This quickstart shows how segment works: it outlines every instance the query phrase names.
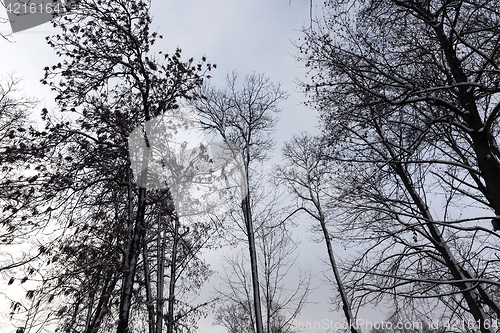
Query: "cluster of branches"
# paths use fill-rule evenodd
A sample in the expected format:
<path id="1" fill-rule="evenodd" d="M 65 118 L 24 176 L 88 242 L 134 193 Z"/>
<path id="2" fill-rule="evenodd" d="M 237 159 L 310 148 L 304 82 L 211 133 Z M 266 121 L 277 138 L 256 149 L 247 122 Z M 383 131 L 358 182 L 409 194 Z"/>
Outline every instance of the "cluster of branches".
<path id="1" fill-rule="evenodd" d="M 497 1 L 424 1 L 408 0 L 380 1 L 332 0 L 325 3 L 324 17 L 317 20 L 315 26 L 304 30 L 304 43 L 298 46 L 301 59 L 310 70 L 311 82 L 302 83 L 311 105 L 320 111 L 323 134 L 317 139 L 304 134 L 295 138 L 283 150 L 288 163 L 280 173 L 298 200 L 298 206 L 320 221 L 327 243 L 333 239 L 357 245 L 357 256 L 343 263 L 347 282 L 337 279 L 346 316 L 352 316 L 346 294 L 342 292 L 344 286 L 356 308 L 367 303 L 389 302 L 398 313 L 412 312 L 414 317 L 434 318 L 440 313 L 445 319 L 481 321 L 480 330 L 485 333 L 494 331 L 488 324 L 500 315 L 498 300 L 498 236 L 495 232 L 500 211 L 500 154 L 497 143 L 500 104 L 499 69 L 500 15 Z M 334 230 L 326 233 L 325 222 Z"/>
<path id="2" fill-rule="evenodd" d="M 4 246 L 14 246 L 22 244 L 29 240 L 29 235 L 40 228 L 20 212 L 35 202 L 29 203 L 22 199 L 21 191 L 26 191 L 29 183 L 22 175 L 29 167 L 34 146 L 30 144 L 28 131 L 30 127 L 29 111 L 36 105 L 36 100 L 22 95 L 19 78 L 12 74 L 6 74 L 0 78 L 0 204 L 2 211 L 0 218 L 0 243 Z M 18 267 L 30 261 L 35 256 L 24 253 L 17 257 L 13 256 L 7 257 L 7 252 L 1 257 L 0 272 Z"/>

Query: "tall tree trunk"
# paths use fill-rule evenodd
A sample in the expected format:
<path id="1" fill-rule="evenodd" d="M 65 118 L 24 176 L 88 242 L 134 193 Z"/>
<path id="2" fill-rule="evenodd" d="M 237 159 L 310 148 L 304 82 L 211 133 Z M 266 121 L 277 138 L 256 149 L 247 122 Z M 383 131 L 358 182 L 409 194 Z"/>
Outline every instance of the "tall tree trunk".
<path id="1" fill-rule="evenodd" d="M 119 314 L 119 318 L 117 330 L 117 333 L 129 333 L 128 327 L 131 301 L 133 290 L 133 286 L 137 266 L 142 235 L 144 231 L 144 221 L 146 201 L 146 189 L 142 188 L 139 188 L 139 199 L 137 217 L 135 223 L 132 240 L 126 250 L 124 258 L 124 263 L 125 271 L 122 282 L 122 288 L 120 300 Z"/>
<path id="2" fill-rule="evenodd" d="M 449 40 L 444 30 L 442 25 L 432 21 L 434 30 L 442 48 L 454 80 L 462 85 L 458 86 L 458 92 L 457 96 L 460 104 L 466 111 L 462 117 L 467 125 L 472 130 L 469 134 L 471 138 L 474 151 L 477 158 L 478 167 L 485 182 L 486 187 L 483 193 L 494 210 L 496 215 L 500 215 L 500 157 L 498 147 L 495 138 L 491 135 L 489 127 L 497 117 L 500 105 L 495 107 L 486 123 L 482 121 L 481 116 L 476 103 L 476 97 L 474 91 L 470 89 L 468 84 L 469 80 L 461 65 L 456 49 Z"/>
<path id="3" fill-rule="evenodd" d="M 165 253 L 166 247 L 165 249 L 166 239 L 165 241 L 166 234 L 164 224 L 160 216 L 158 220 L 157 252 L 158 263 L 157 274 L 157 301 L 156 308 L 157 306 L 156 329 L 156 333 L 162 333 L 163 327 L 163 316 L 164 294 L 164 269 Z"/>
<path id="4" fill-rule="evenodd" d="M 114 289 L 117 282 L 118 282 L 119 278 L 111 274 L 107 278 L 104 286 L 96 309 L 94 314 L 94 318 L 92 320 L 85 333 L 97 333 L 100 327 L 103 318 L 106 311 L 111 294 Z"/>
<path id="5" fill-rule="evenodd" d="M 244 199 L 242 205 L 247 233 L 248 237 L 250 258 L 251 266 L 251 271 L 253 292 L 254 306 L 255 315 L 256 331 L 258 333 L 263 333 L 263 326 L 261 306 L 260 293 L 258 275 L 257 257 L 256 252 L 255 241 L 254 236 L 253 223 L 251 213 L 249 193 Z"/>
<path id="6" fill-rule="evenodd" d="M 440 253 L 455 280 L 457 280 L 456 284 L 461 291 L 469 307 L 470 313 L 474 316 L 475 320 L 481 323 L 480 328 L 481 332 L 486 333 L 493 333 L 494 331 L 485 327 L 484 324 L 489 319 L 477 302 L 481 297 L 475 293 L 475 287 L 470 282 L 459 282 L 466 279 L 463 270 L 454 257 L 438 229 L 428 208 L 415 190 L 400 163 L 394 163 L 394 168 L 404 184 L 406 189 L 416 204 L 423 218 L 427 221 L 426 225 L 432 237 L 433 245 Z"/>
<path id="7" fill-rule="evenodd" d="M 146 301 L 148 316 L 148 333 L 155 333 L 155 309 L 152 297 L 151 279 L 151 275 L 149 267 L 148 251 L 147 246 L 147 242 L 146 237 L 142 237 L 142 248 L 143 262 L 146 294 Z"/>
<path id="8" fill-rule="evenodd" d="M 169 287 L 168 310 L 167 333 L 173 333 L 174 323 L 174 312 L 175 294 L 176 274 L 177 254 L 178 250 L 179 234 L 179 230 L 180 224 L 179 219 L 177 213 L 174 216 L 174 230 L 172 252 L 171 257 L 170 278 Z"/>
<path id="9" fill-rule="evenodd" d="M 117 329 L 117 333 L 129 333 L 128 327 L 133 287 L 141 243 L 142 236 L 145 230 L 146 188 L 139 187 L 138 206 L 133 233 L 125 252 L 124 259 L 124 265 L 125 270 L 122 282 L 122 286 L 119 310 L 119 317 Z M 147 106 L 145 106 L 145 112 L 146 126 L 144 136 L 147 149 L 143 150 L 141 173 L 138 178 L 140 183 L 144 186 L 147 182 L 150 150 L 150 146 L 147 134 L 151 125 L 148 123 L 149 117 L 149 112 Z"/>
<path id="10" fill-rule="evenodd" d="M 335 259 L 334 254 L 331 243 L 330 235 L 327 228 L 324 215 L 318 202 L 314 201 L 319 213 L 319 220 L 322 230 L 328 254 L 331 267 L 337 284 L 338 290 L 340 294 L 343 307 L 343 311 L 350 329 L 351 333 L 360 333 L 361 330 L 358 331 L 355 326 L 355 320 L 352 314 L 352 310 L 347 295 L 345 291 L 344 285 L 338 270 Z"/>
<path id="11" fill-rule="evenodd" d="M 124 261 L 125 273 L 123 277 L 122 288 L 120 299 L 120 307 L 118 315 L 118 326 L 115 333 L 128 333 L 128 325 L 130 313 L 130 307 L 132 303 L 132 294 L 134 286 L 135 273 L 137 269 L 137 265 L 142 236 L 146 230 L 144 220 L 146 212 L 146 187 L 139 187 L 139 201 L 137 204 L 137 214 L 132 238 L 125 251 Z M 151 128 L 148 102 L 150 81 L 145 75 L 146 83 L 145 91 L 141 91 L 144 114 L 145 125 L 144 132 L 144 140 L 146 147 L 142 153 L 142 160 L 141 173 L 138 178 L 139 182 L 142 186 L 146 186 L 148 178 L 149 158 L 151 146 L 148 139 L 148 134 Z"/>

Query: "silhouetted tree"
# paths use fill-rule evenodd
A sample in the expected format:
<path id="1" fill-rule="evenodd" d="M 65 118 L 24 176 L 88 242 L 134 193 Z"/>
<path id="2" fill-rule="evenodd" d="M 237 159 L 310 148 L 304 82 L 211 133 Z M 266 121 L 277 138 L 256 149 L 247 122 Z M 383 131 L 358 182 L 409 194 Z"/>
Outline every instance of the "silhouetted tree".
<path id="1" fill-rule="evenodd" d="M 51 246 L 46 248 L 44 255 L 47 261 L 37 268 L 43 283 L 26 296 L 35 300 L 37 313 L 49 314 L 44 317 L 30 318 L 30 322 L 43 321 L 45 325 L 55 322 L 59 328 L 68 332 L 135 331 L 161 332 L 168 321 L 168 331 L 191 331 L 196 325 L 181 326 L 200 314 L 200 307 L 182 302 L 182 295 L 202 285 L 210 271 L 197 255 L 211 233 L 206 224 L 200 223 L 189 229 L 180 227 L 169 190 L 151 190 L 138 186 L 132 173 L 127 140 L 132 131 L 154 117 L 178 107 L 178 102 L 191 99 L 194 88 L 202 84 L 212 66 L 192 59 L 183 62 L 179 48 L 172 54 L 152 55 L 150 48 L 161 35 L 150 31 L 149 1 L 114 0 L 110 1 L 81 1 L 72 12 L 53 22 L 60 33 L 46 38 L 61 60 L 58 64 L 46 67 L 42 83 L 50 85 L 57 93 L 56 100 L 62 113 L 61 119 L 43 112 L 46 129 L 37 168 L 38 186 L 36 194 L 44 203 L 37 214 L 49 219 L 53 234 Z M 163 270 L 168 271 L 168 283 L 177 294 L 169 296 L 169 314 L 164 312 L 163 284 L 167 282 Z"/>
<path id="2" fill-rule="evenodd" d="M 261 75 L 253 74 L 245 77 L 244 82 L 240 89 L 237 85 L 237 74 L 233 73 L 227 77 L 227 89 L 219 90 L 206 85 L 200 92 L 200 97 L 195 104 L 206 129 L 221 137 L 223 141 L 229 144 L 233 144 L 242 152 L 246 186 L 246 191 L 241 207 L 242 216 L 235 217 L 234 221 L 240 225 L 247 238 L 249 251 L 252 285 L 252 294 L 254 306 L 255 326 L 257 333 L 263 333 L 263 326 L 259 278 L 253 214 L 252 187 L 254 168 L 268 158 L 268 154 L 273 145 L 271 133 L 274 129 L 277 120 L 275 114 L 279 112 L 278 103 L 287 97 L 279 84 L 271 83 L 269 79 Z"/>
<path id="3" fill-rule="evenodd" d="M 329 145 L 322 158 L 332 162 L 332 174 L 338 184 L 335 198 L 338 215 L 345 236 L 366 244 L 373 238 L 374 244 L 364 247 L 349 268 L 353 274 L 351 289 L 360 293 L 360 299 L 380 300 L 384 294 L 399 295 L 409 307 L 418 299 L 428 300 L 429 309 L 434 301 L 443 301 L 451 315 L 462 316 L 464 311 L 482 323 L 499 314 L 494 277 L 498 272 L 496 260 L 497 235 L 476 222 L 489 220 L 500 212 L 500 155 L 497 146 L 499 103 L 498 58 L 499 24 L 496 1 L 479 2 L 457 1 L 376 1 L 360 2 L 354 1 L 326 1 L 325 16 L 312 28 L 304 30 L 305 42 L 299 47 L 304 61 L 311 70 L 311 82 L 303 85 L 312 103 L 321 113 L 325 142 Z M 478 207 L 477 215 L 465 209 L 471 205 Z M 481 332 L 491 332 L 491 328 L 481 326 Z"/>
<path id="4" fill-rule="evenodd" d="M 282 151 L 285 163 L 277 167 L 275 175 L 279 183 L 286 185 L 292 195 L 296 200 L 296 208 L 291 214 L 304 212 L 319 223 L 319 227 L 313 228 L 319 230 L 325 243 L 330 265 L 338 292 L 340 297 L 344 314 L 348 323 L 356 322 L 338 267 L 332 245 L 332 237 L 328 226 L 332 218 L 329 205 L 335 188 L 330 186 L 331 165 L 324 158 L 324 146 L 320 139 L 304 134 L 298 136 L 294 136 L 291 141 L 286 143 Z M 349 327 L 352 333 L 357 333 L 358 329 L 354 325 Z"/>

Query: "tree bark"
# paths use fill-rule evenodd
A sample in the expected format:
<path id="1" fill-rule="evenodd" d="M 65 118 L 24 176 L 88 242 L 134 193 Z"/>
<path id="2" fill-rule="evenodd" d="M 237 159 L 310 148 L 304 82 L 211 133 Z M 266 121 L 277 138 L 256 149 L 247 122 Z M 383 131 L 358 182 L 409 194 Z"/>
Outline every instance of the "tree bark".
<path id="1" fill-rule="evenodd" d="M 263 333 L 263 326 L 259 285 L 258 272 L 257 259 L 254 235 L 253 224 L 251 213 L 249 192 L 242 203 L 243 212 L 247 231 L 247 235 L 249 244 L 249 249 L 251 268 L 252 283 L 253 289 L 254 309 L 255 313 L 256 333 Z"/>
<path id="2" fill-rule="evenodd" d="M 149 267 L 149 263 L 147 246 L 147 242 L 145 237 L 143 237 L 142 242 L 142 249 L 143 263 L 145 283 L 146 297 L 146 303 L 148 315 L 148 329 L 149 333 L 155 333 L 155 310 L 153 301 L 152 297 L 151 278 L 151 273 Z"/>
<path id="3" fill-rule="evenodd" d="M 124 263 L 125 270 L 122 282 L 122 288 L 120 300 L 119 315 L 119 319 L 116 333 L 129 333 L 128 327 L 131 301 L 133 290 L 133 285 L 135 278 L 140 246 L 142 237 L 141 236 L 144 231 L 144 221 L 146 201 L 146 189 L 140 187 L 139 192 L 139 199 L 137 217 L 135 223 L 132 240 L 125 252 Z M 147 168 L 145 172 L 147 174 Z"/>
<path id="4" fill-rule="evenodd" d="M 157 276 L 157 301 L 156 308 L 157 306 L 156 329 L 156 333 L 162 333 L 163 329 L 163 317 L 164 295 L 164 273 L 165 249 L 165 239 L 166 235 L 164 225 L 160 216 L 158 219 L 157 252 L 158 263 Z"/>
<path id="5" fill-rule="evenodd" d="M 107 278 L 96 309 L 95 312 L 94 317 L 88 328 L 84 333 L 97 333 L 100 326 L 106 310 L 107 308 L 109 299 L 111 294 L 114 289 L 117 282 L 118 282 L 118 278 L 114 276 L 109 276 Z"/>
<path id="6" fill-rule="evenodd" d="M 174 230 L 172 250 L 171 258 L 170 277 L 169 287 L 168 308 L 167 333 L 174 333 L 174 311 L 175 295 L 176 273 L 177 256 L 179 239 L 179 230 L 180 224 L 179 219 L 177 213 L 174 217 Z"/>
<path id="7" fill-rule="evenodd" d="M 319 221 L 322 229 L 327 250 L 331 267 L 337 284 L 343 306 L 343 311 L 350 329 L 351 333 L 361 333 L 361 330 L 357 330 L 354 324 L 355 322 L 354 318 L 352 314 L 351 307 L 344 287 L 343 282 L 338 271 L 331 243 L 329 232 L 325 222 L 325 218 L 318 205 L 318 210 L 320 219 Z"/>

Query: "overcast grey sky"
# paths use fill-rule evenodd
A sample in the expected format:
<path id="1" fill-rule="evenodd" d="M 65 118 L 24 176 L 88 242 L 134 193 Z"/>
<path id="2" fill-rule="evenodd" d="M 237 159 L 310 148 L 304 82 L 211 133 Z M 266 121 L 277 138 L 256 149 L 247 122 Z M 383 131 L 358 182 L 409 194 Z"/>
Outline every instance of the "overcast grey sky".
<path id="1" fill-rule="evenodd" d="M 184 57 L 199 59 L 205 55 L 209 61 L 219 66 L 211 74 L 213 78 L 212 83 L 219 86 L 224 85 L 225 74 L 236 69 L 241 76 L 255 72 L 269 76 L 273 82 L 281 82 L 290 95 L 289 99 L 281 105 L 282 111 L 276 138 L 279 147 L 294 134 L 303 131 L 316 132 L 317 119 L 315 111 L 300 104 L 306 99 L 300 92 L 295 81 L 299 79 L 305 80 L 305 68 L 293 58 L 297 51 L 293 44 L 301 35 L 301 28 L 310 24 L 309 9 L 309 0 L 209 0 L 186 0 L 180 1 L 152 0 L 153 29 L 157 29 L 164 37 L 157 46 L 166 52 L 172 52 L 178 47 L 182 48 Z M 24 93 L 38 97 L 41 101 L 40 109 L 44 107 L 53 108 L 53 95 L 48 88 L 39 83 L 45 66 L 52 65 L 58 61 L 54 53 L 45 42 L 45 37 L 52 29 L 50 23 L 13 35 L 11 44 L 0 40 L 0 72 L 14 72 L 23 78 Z M 328 268 L 320 261 L 326 259 L 326 252 L 323 244 L 315 244 L 311 242 L 309 234 L 302 229 L 297 229 L 297 236 L 301 241 L 299 262 L 304 270 L 310 270 L 314 276 L 313 286 L 319 287 L 311 294 L 310 301 L 315 303 L 308 304 L 298 321 L 307 322 L 320 321 L 324 319 L 344 320 L 340 311 L 329 312 L 330 305 L 328 299 L 334 292 L 330 286 L 324 284 L 324 279 L 321 272 Z M 210 327 L 212 319 L 208 318 L 200 323 L 200 332 L 224 332 L 221 327 Z M 357 317 L 378 321 L 385 319 L 375 315 L 373 311 L 367 310 Z M 273 162 L 279 162 L 279 152 L 277 148 Z M 0 27 L 1 32 L 8 32 L 10 28 L 4 25 Z M 307 333 L 325 332 L 325 330 L 306 330 Z M 0 9 L 0 16 L 6 16 L 5 10 Z M 303 221 L 307 226 L 310 221 Z M 210 282 L 216 284 L 215 280 Z"/>

